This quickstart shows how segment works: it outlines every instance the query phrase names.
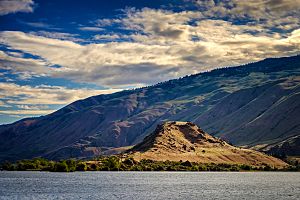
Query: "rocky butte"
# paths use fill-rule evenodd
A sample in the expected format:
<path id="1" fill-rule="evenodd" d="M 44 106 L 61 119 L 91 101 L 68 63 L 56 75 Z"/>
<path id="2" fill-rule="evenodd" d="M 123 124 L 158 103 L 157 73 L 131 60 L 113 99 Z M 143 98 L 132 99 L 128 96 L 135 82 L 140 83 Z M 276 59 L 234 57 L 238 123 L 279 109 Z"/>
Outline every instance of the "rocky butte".
<path id="1" fill-rule="evenodd" d="M 287 164 L 281 160 L 257 151 L 236 147 L 229 144 L 222 140 L 212 136 L 205 132 L 192 122 L 182 122 L 174 121 L 172 122 L 166 122 L 157 126 L 156 130 L 148 136 L 141 142 L 128 151 L 133 158 L 138 161 L 145 159 L 160 161 L 187 161 L 201 163 L 214 163 L 218 164 L 222 163 L 231 164 L 244 164 L 254 166 L 260 166 L 267 165 L 278 168 L 282 168 L 287 166 Z"/>

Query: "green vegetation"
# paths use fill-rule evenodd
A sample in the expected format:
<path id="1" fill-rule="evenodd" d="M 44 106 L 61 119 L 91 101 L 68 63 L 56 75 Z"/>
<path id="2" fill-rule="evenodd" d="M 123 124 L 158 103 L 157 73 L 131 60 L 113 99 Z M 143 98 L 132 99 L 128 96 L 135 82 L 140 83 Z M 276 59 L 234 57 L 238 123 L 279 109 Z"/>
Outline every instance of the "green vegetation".
<path id="1" fill-rule="evenodd" d="M 100 169 L 106 171 L 119 171 L 121 168 L 121 159 L 117 158 L 119 157 L 113 156 L 111 156 L 109 157 L 105 159 L 104 158 L 100 166 Z"/>
<path id="2" fill-rule="evenodd" d="M 87 167 L 86 163 L 82 162 L 79 162 L 76 166 L 76 171 L 87 171 Z"/>
<path id="3" fill-rule="evenodd" d="M 11 171 L 44 171 L 63 172 L 69 172 L 76 171 L 77 161 L 73 160 L 65 160 L 57 162 L 55 161 L 51 161 L 41 158 L 34 158 L 36 159 L 28 160 L 22 160 L 15 163 L 13 163 L 5 162 L 1 167 L 1 169 Z"/>
<path id="4" fill-rule="evenodd" d="M 13 163 L 6 162 L 1 165 L 0 169 L 4 170 L 13 171 L 40 171 L 63 172 L 86 171 L 278 171 L 278 169 L 265 165 L 258 167 L 246 165 L 233 164 L 221 164 L 209 163 L 205 164 L 201 163 L 195 163 L 187 161 L 162 161 L 142 160 L 139 162 L 131 158 L 123 158 L 116 156 L 107 156 L 105 157 L 100 157 L 91 161 L 75 160 L 69 159 L 71 160 L 51 161 L 40 158 L 29 160 L 23 160 Z M 282 171 L 300 171 L 299 163 L 296 165 L 291 165 L 285 169 L 280 169 Z"/>
<path id="5" fill-rule="evenodd" d="M 51 170 L 49 171 L 62 172 L 69 172 L 69 168 L 66 162 L 64 161 L 60 162 L 55 163 L 54 168 Z"/>

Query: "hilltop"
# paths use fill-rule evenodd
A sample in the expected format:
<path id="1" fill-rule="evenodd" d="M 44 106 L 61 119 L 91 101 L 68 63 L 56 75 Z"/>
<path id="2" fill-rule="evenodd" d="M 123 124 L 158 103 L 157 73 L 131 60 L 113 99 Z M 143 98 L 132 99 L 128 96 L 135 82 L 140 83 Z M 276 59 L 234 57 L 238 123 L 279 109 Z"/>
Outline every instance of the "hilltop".
<path id="1" fill-rule="evenodd" d="M 196 125 L 190 122 L 165 122 L 157 127 L 155 131 L 145 138 L 142 142 L 138 144 L 129 151 L 133 158 L 138 161 L 145 159 L 157 161 L 187 161 L 201 163 L 214 163 L 219 164 L 223 163 L 228 164 L 242 164 L 254 166 L 260 166 L 267 165 L 279 168 L 285 167 L 288 165 L 279 159 L 278 159 L 256 151 L 252 150 L 235 147 L 220 139 L 214 137 L 205 132 Z"/>

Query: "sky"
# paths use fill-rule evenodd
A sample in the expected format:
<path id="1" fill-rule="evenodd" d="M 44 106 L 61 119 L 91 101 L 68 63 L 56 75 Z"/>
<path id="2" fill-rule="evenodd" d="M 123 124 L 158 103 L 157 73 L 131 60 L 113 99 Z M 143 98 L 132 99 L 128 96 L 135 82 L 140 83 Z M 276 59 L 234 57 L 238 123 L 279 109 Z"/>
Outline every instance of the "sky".
<path id="1" fill-rule="evenodd" d="M 130 88 L 141 87 L 199 72 L 208 71 L 218 67 L 234 66 L 260 60 L 269 57 L 289 56 L 299 54 L 300 50 L 300 0 L 150 0 L 111 0 L 107 1 L 91 0 L 80 1 L 68 0 L 0 0 L 0 124 L 10 123 L 23 118 L 48 114 L 74 101 L 94 95 L 107 94 Z"/>

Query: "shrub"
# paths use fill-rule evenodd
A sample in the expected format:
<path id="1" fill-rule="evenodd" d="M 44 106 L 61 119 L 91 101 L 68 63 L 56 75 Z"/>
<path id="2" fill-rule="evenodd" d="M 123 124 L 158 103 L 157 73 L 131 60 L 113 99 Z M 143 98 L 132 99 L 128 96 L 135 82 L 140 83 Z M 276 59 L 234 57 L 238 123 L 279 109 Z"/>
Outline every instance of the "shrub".
<path id="1" fill-rule="evenodd" d="M 110 171 L 119 171 L 120 167 L 121 167 L 121 163 L 119 158 L 115 156 L 113 156 L 106 158 L 103 162 L 103 164 L 104 168 L 105 168 Z"/>
<path id="2" fill-rule="evenodd" d="M 122 163 L 126 165 L 132 166 L 136 164 L 136 161 L 132 158 L 129 158 L 125 159 Z"/>
<path id="3" fill-rule="evenodd" d="M 3 170 L 12 171 L 16 170 L 15 164 L 14 166 L 12 163 L 11 163 L 7 161 L 3 163 L 1 167 Z"/>
<path id="4" fill-rule="evenodd" d="M 55 167 L 55 162 L 53 161 L 48 161 L 47 166 L 46 166 L 41 170 L 46 171 L 54 171 Z"/>
<path id="5" fill-rule="evenodd" d="M 189 169 L 192 171 L 199 171 L 199 167 L 200 166 L 194 165 Z"/>
<path id="6" fill-rule="evenodd" d="M 248 165 L 247 165 L 244 164 L 239 167 L 243 170 L 251 170 L 251 167 Z"/>
<path id="7" fill-rule="evenodd" d="M 198 168 L 199 171 L 208 171 L 207 166 L 203 165 L 200 165 Z"/>
<path id="8" fill-rule="evenodd" d="M 68 166 L 66 162 L 67 161 L 61 161 L 63 162 L 59 162 L 55 163 L 54 167 L 54 171 L 57 172 L 69 172 Z"/>
<path id="9" fill-rule="evenodd" d="M 186 162 L 181 163 L 182 166 L 191 167 L 192 167 L 192 163 L 188 161 L 184 161 Z"/>
<path id="10" fill-rule="evenodd" d="M 265 171 L 272 171 L 272 167 L 271 167 L 268 165 L 267 165 L 262 169 Z"/>
<path id="11" fill-rule="evenodd" d="M 99 168 L 99 166 L 94 163 L 88 165 L 88 169 L 89 171 L 98 171 L 98 170 L 103 170 L 102 168 Z M 104 170 L 105 170 L 105 169 Z"/>
<path id="12" fill-rule="evenodd" d="M 76 171 L 76 161 L 71 159 L 72 160 L 67 160 L 66 163 L 68 165 L 68 169 L 71 173 L 72 172 Z"/>
<path id="13" fill-rule="evenodd" d="M 29 160 L 21 160 L 23 161 L 19 161 L 18 160 L 16 169 L 20 171 L 31 170 L 38 170 L 38 169 L 37 165 L 33 162 Z"/>
<path id="14" fill-rule="evenodd" d="M 86 171 L 87 170 L 87 166 L 86 163 L 80 162 L 81 163 L 77 164 L 76 169 L 76 171 Z"/>

